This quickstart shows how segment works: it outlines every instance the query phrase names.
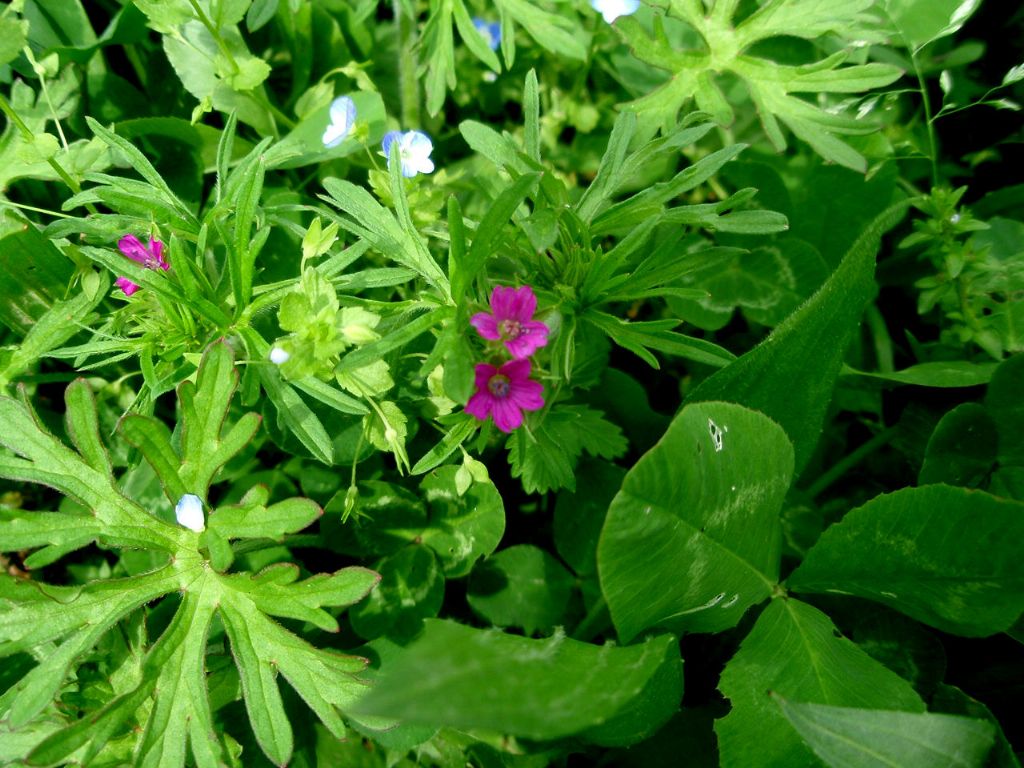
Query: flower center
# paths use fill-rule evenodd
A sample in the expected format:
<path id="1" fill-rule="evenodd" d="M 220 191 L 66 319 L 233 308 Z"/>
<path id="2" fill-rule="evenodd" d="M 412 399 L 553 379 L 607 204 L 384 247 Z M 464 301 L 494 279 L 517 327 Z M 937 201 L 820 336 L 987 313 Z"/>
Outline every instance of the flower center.
<path id="1" fill-rule="evenodd" d="M 498 398 L 503 399 L 509 395 L 510 389 L 510 382 L 507 376 L 496 374 L 490 378 L 488 385 L 488 389 L 492 395 Z"/>
<path id="2" fill-rule="evenodd" d="M 528 332 L 521 324 L 518 320 L 505 318 L 501 321 L 499 325 L 500 332 L 503 338 L 507 340 L 516 340 L 519 336 Z"/>

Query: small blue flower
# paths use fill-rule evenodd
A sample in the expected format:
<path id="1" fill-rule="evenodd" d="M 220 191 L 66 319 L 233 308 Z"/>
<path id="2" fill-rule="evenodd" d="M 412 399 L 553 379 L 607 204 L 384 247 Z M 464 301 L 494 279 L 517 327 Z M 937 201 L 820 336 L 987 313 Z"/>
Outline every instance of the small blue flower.
<path id="1" fill-rule="evenodd" d="M 175 508 L 176 519 L 179 524 L 196 532 L 202 532 L 205 528 L 205 522 L 202 502 L 200 498 L 193 494 L 184 494 L 178 502 Z"/>
<path id="2" fill-rule="evenodd" d="M 501 35 L 501 27 L 499 22 L 487 22 L 475 16 L 472 21 L 475 28 L 482 36 L 491 50 L 496 51 L 500 45 Z"/>
<path id="3" fill-rule="evenodd" d="M 338 146 L 351 132 L 356 119 L 356 107 L 354 101 L 349 96 L 343 96 L 334 100 L 330 106 L 330 115 L 331 121 L 324 132 L 322 140 L 326 148 L 332 148 Z"/>
<path id="4" fill-rule="evenodd" d="M 419 131 L 412 130 L 407 132 L 395 131 L 390 131 L 383 137 L 382 146 L 383 151 L 388 160 L 388 166 L 390 170 L 390 152 L 392 144 L 397 140 L 401 165 L 401 172 L 404 177 L 410 178 L 420 173 L 428 174 L 434 170 L 434 164 L 430 157 L 432 150 L 432 143 L 428 135 Z"/>
<path id="5" fill-rule="evenodd" d="M 619 16 L 630 15 L 636 12 L 640 6 L 640 0 L 591 0 L 591 6 L 603 16 L 605 22 L 609 24 L 613 23 Z"/>

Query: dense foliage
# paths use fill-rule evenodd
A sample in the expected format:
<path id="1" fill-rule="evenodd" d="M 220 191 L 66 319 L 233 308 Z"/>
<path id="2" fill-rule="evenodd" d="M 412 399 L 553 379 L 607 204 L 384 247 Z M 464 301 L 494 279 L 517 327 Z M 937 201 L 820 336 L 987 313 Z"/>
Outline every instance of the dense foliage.
<path id="1" fill-rule="evenodd" d="M 0 15 L 0 566 L 0 766 L 161 766 L 634 766 L 1020 768 L 1019 706 L 1024 687 L 1024 187 L 1012 172 L 1021 166 L 1024 11 L 989 0 L 333 0 L 12 0 Z"/>

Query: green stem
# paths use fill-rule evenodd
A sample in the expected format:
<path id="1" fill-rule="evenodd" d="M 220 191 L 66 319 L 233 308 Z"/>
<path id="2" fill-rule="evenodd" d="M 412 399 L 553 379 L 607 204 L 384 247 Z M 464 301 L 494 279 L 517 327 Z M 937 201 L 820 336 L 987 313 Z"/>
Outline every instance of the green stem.
<path id="1" fill-rule="evenodd" d="M 609 611 L 604 596 L 601 594 L 572 634 L 572 638 L 583 642 L 587 642 L 608 628 L 611 624 Z"/>
<path id="2" fill-rule="evenodd" d="M 239 67 L 231 52 L 227 46 L 217 27 L 212 22 L 212 21 L 206 14 L 196 0 L 189 0 L 190 3 L 198 19 L 209 32 L 220 50 L 227 60 L 236 74 L 240 71 Z"/>
<path id="3" fill-rule="evenodd" d="M 34 133 L 24 122 L 8 102 L 4 96 L 0 93 L 0 109 L 17 128 L 21 133 L 26 142 L 33 142 L 35 137 Z M 54 157 L 49 157 L 45 160 L 55 172 L 74 194 L 81 193 L 81 186 L 60 164 Z M 92 213 L 97 213 L 90 203 L 87 207 Z"/>
<path id="4" fill-rule="evenodd" d="M 809 497 L 814 498 L 822 493 L 835 482 L 871 454 L 892 440 L 897 432 L 897 427 L 889 427 L 878 434 L 837 462 L 806 489 L 806 493 Z"/>
<path id="5" fill-rule="evenodd" d="M 394 19 L 398 25 L 399 84 L 401 107 L 401 120 L 403 129 L 407 130 L 419 127 L 420 121 L 419 98 L 419 86 L 416 74 L 416 62 L 414 51 L 416 40 L 415 18 L 410 18 L 403 12 L 403 0 L 393 0 Z"/>
<path id="6" fill-rule="evenodd" d="M 43 208 L 41 208 L 26 204 L 18 203 L 8 200 L 0 200 L 0 206 L 7 206 L 13 208 L 27 210 L 59 218 L 72 219 L 77 217 L 68 214 Z"/>
<path id="7" fill-rule="evenodd" d="M 919 65 L 916 52 L 911 50 L 911 60 L 919 86 L 925 115 L 929 146 L 929 156 L 932 167 L 932 177 L 933 187 L 938 186 L 939 180 L 937 157 L 937 139 L 934 124 L 931 102 L 926 84 Z"/>

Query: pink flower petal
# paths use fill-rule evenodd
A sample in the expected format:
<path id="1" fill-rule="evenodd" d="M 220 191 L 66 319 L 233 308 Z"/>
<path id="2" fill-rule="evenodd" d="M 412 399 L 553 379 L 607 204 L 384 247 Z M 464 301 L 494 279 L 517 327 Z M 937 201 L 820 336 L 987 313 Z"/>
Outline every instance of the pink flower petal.
<path id="1" fill-rule="evenodd" d="M 470 322 L 484 339 L 497 340 L 501 338 L 501 334 L 498 326 L 498 322 L 495 316 L 485 313 L 477 313 L 471 317 Z"/>
<path id="2" fill-rule="evenodd" d="M 545 324 L 535 321 L 531 321 L 522 324 L 519 336 L 513 339 L 509 339 L 504 342 L 510 354 L 515 358 L 529 357 L 538 349 L 548 344 L 547 336 L 549 331 Z"/>
<path id="3" fill-rule="evenodd" d="M 510 287 L 500 286 L 495 286 L 492 292 L 490 304 L 493 313 L 498 323 L 503 319 L 512 317 L 512 306 L 515 296 L 515 289 Z"/>
<path id="4" fill-rule="evenodd" d="M 170 269 L 170 265 L 164 260 L 163 253 L 164 244 L 159 239 L 152 239 L 149 244 L 149 249 L 152 255 L 156 260 L 159 267 L 166 271 Z"/>
<path id="5" fill-rule="evenodd" d="M 516 313 L 513 317 L 521 323 L 527 322 L 531 320 L 536 309 L 537 300 L 532 290 L 529 286 L 524 286 L 516 290 L 515 305 Z"/>
<path id="6" fill-rule="evenodd" d="M 542 394 L 543 390 L 543 385 L 537 381 L 528 380 L 519 383 L 510 390 L 510 394 L 508 400 L 520 409 L 528 411 L 534 411 L 543 407 L 544 401 Z"/>
<path id="7" fill-rule="evenodd" d="M 481 420 L 485 420 L 491 413 L 495 406 L 496 401 L 484 387 L 471 396 L 464 409 L 468 413 L 476 417 Z"/>
<path id="8" fill-rule="evenodd" d="M 513 389 L 529 379 L 532 367 L 529 359 L 516 359 L 506 363 L 496 372 L 507 377 Z"/>
<path id="9" fill-rule="evenodd" d="M 521 410 L 509 399 L 500 400 L 495 398 L 493 409 L 493 415 L 495 424 L 501 432 L 510 433 L 521 425 L 523 419 Z"/>
<path id="10" fill-rule="evenodd" d="M 491 377 L 495 375 L 499 370 L 493 366 L 485 363 L 480 363 L 475 366 L 475 385 L 478 390 L 487 391 L 488 384 Z"/>
<path id="11" fill-rule="evenodd" d="M 118 241 L 118 249 L 127 257 L 141 264 L 146 264 L 151 257 L 150 253 L 136 236 L 132 235 L 126 235 Z"/>
<path id="12" fill-rule="evenodd" d="M 115 286 L 121 289 L 126 296 L 131 296 L 140 289 L 140 286 L 125 277 L 119 277 L 115 282 Z"/>

